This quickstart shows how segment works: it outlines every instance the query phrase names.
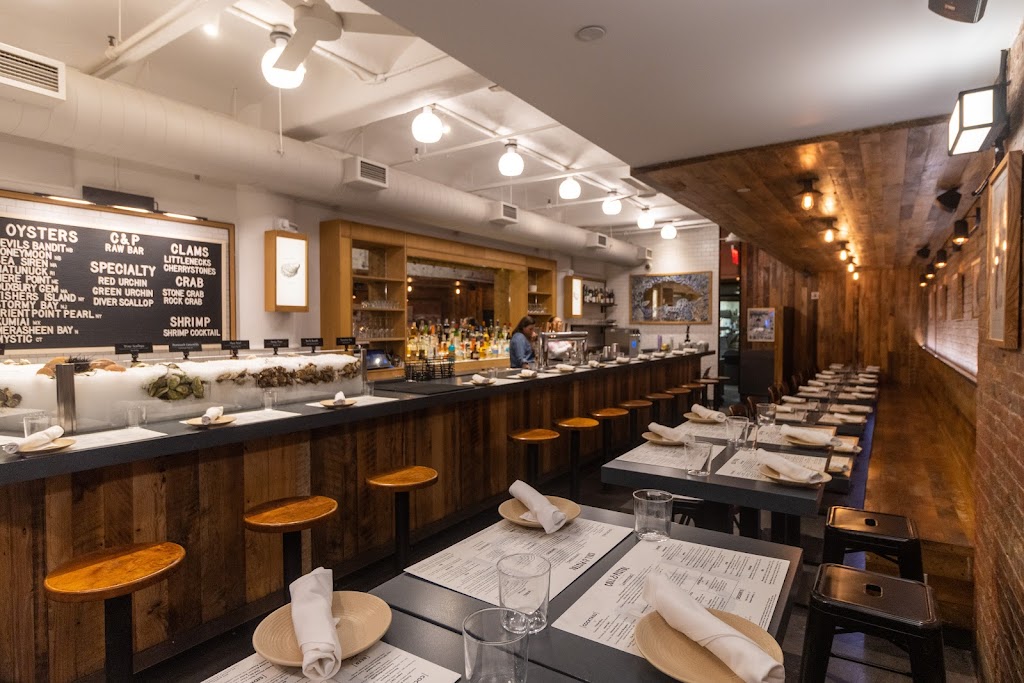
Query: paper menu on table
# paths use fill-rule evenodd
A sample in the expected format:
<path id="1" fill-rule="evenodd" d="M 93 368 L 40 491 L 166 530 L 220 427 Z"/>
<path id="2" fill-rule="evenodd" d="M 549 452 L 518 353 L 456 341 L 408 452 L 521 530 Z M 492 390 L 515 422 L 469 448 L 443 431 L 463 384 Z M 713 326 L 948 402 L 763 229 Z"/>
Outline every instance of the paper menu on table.
<path id="1" fill-rule="evenodd" d="M 460 675 L 386 643 L 379 642 L 368 650 L 343 662 L 341 670 L 332 680 L 336 683 L 408 683 L 414 681 L 421 683 L 454 683 L 459 680 Z M 257 653 L 207 679 L 202 683 L 300 683 L 311 680 L 301 675 L 300 669 L 280 667 L 269 662 Z"/>
<path id="2" fill-rule="evenodd" d="M 760 470 L 761 464 L 754 451 L 747 449 L 743 449 L 736 452 L 715 474 L 720 475 L 769 482 L 773 481 L 768 477 L 762 474 Z M 824 457 L 800 455 L 788 453 L 775 453 L 778 455 L 797 465 L 819 472 L 824 472 L 828 458 Z"/>
<path id="3" fill-rule="evenodd" d="M 705 607 L 718 609 L 743 617 L 767 630 L 771 622 L 789 567 L 789 561 L 674 540 L 659 543 L 640 542 L 625 555 L 575 603 L 554 622 L 553 627 L 641 657 L 633 639 L 635 624 L 650 608 L 641 596 L 647 574 L 654 569 L 663 573 Z"/>
<path id="4" fill-rule="evenodd" d="M 406 569 L 408 573 L 441 586 L 495 605 L 499 603 L 496 564 L 502 557 L 517 553 L 533 553 L 543 555 L 551 564 L 550 598 L 554 598 L 619 543 L 632 533 L 632 529 L 589 520 L 577 519 L 553 534 L 545 535 L 543 530 L 519 526 L 503 520 L 444 550 Z"/>
<path id="5" fill-rule="evenodd" d="M 707 456 L 693 448 L 689 449 L 679 446 L 660 446 L 649 443 L 645 443 L 635 448 L 618 458 L 619 461 L 652 465 L 684 470 L 701 468 Z M 711 456 L 712 460 L 725 450 L 725 446 L 711 445 L 712 452 Z M 710 444 L 704 444 L 705 449 Z"/>

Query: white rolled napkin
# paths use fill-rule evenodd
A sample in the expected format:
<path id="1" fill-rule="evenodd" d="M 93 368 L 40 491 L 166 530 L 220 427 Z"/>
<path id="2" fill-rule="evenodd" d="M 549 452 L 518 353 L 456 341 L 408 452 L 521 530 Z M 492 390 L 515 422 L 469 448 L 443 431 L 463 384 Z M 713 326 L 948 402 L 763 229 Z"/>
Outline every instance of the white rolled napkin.
<path id="1" fill-rule="evenodd" d="M 201 418 L 201 423 L 204 425 L 208 425 L 220 418 L 223 414 L 223 406 L 215 406 L 207 409 Z"/>
<path id="2" fill-rule="evenodd" d="M 556 369 L 561 372 L 572 372 L 575 370 L 574 366 L 565 364 L 556 364 Z"/>
<path id="3" fill-rule="evenodd" d="M 638 361 L 639 360 L 649 360 L 650 358 L 649 354 L 642 353 L 637 356 Z"/>
<path id="4" fill-rule="evenodd" d="M 303 656 L 302 674 L 313 681 L 322 681 L 334 677 L 341 668 L 342 652 L 336 629 L 339 620 L 332 615 L 333 585 L 332 570 L 319 567 L 310 573 L 295 580 L 289 587 L 292 600 L 291 609 L 293 628 Z"/>
<path id="5" fill-rule="evenodd" d="M 833 413 L 832 415 L 840 421 L 849 424 L 861 424 L 865 422 L 866 418 L 862 415 L 846 413 Z"/>
<path id="6" fill-rule="evenodd" d="M 812 387 L 823 387 L 827 386 L 825 382 L 818 380 L 807 380 L 807 384 Z"/>
<path id="7" fill-rule="evenodd" d="M 625 364 L 629 363 L 631 359 L 627 356 L 618 356 L 615 358 L 615 362 L 619 364 Z"/>
<path id="8" fill-rule="evenodd" d="M 666 355 L 666 353 L 662 351 L 657 351 L 659 352 L 654 352 L 652 353 L 652 357 L 657 358 L 664 358 Z"/>
<path id="9" fill-rule="evenodd" d="M 542 525 L 546 534 L 552 533 L 560 529 L 566 522 L 566 515 L 556 507 L 542 494 L 532 487 L 521 480 L 517 480 L 509 487 L 509 493 L 529 509 L 527 515 L 532 514 L 533 519 L 523 515 L 529 521 L 537 521 Z"/>
<path id="10" fill-rule="evenodd" d="M 745 683 L 784 683 L 785 677 L 784 667 L 761 649 L 756 643 L 710 613 L 679 586 L 663 575 L 651 573 L 646 577 L 643 597 L 671 627 L 680 632 L 715 655 Z"/>
<path id="11" fill-rule="evenodd" d="M 346 398 L 344 391 L 340 391 L 335 394 L 333 401 L 336 404 L 344 402 Z"/>
<path id="12" fill-rule="evenodd" d="M 792 427 L 788 425 L 783 425 L 779 432 L 784 436 L 790 437 L 819 445 L 828 445 L 831 441 L 832 437 L 826 432 L 817 429 L 798 427 Z"/>
<path id="13" fill-rule="evenodd" d="M 791 396 L 783 396 L 781 400 L 784 402 L 789 403 L 802 404 L 808 401 L 804 398 L 797 397 Z"/>
<path id="14" fill-rule="evenodd" d="M 779 404 L 781 405 L 776 405 L 776 413 L 794 413 L 795 411 L 793 407 L 789 405 L 783 405 Z"/>
<path id="15" fill-rule="evenodd" d="M 853 405 L 845 405 L 846 411 L 844 412 L 866 415 L 871 413 L 873 409 L 869 406 Z"/>
<path id="16" fill-rule="evenodd" d="M 3 444 L 3 449 L 6 454 L 14 454 L 24 449 L 28 449 L 37 448 L 47 444 L 63 436 L 64 432 L 63 428 L 57 425 L 32 434 L 27 437 Z"/>
<path id="17" fill-rule="evenodd" d="M 536 376 L 537 372 L 533 370 L 527 369 L 521 369 L 519 372 L 520 377 L 524 377 L 531 378 Z"/>
<path id="18" fill-rule="evenodd" d="M 723 412 L 711 410 L 699 404 L 695 403 L 691 407 L 691 412 L 703 419 L 709 419 L 714 420 L 717 422 L 725 422 L 726 416 Z"/>
<path id="19" fill-rule="evenodd" d="M 655 422 L 651 422 L 648 426 L 648 430 L 670 441 L 679 442 L 687 441 L 689 436 L 689 432 L 685 430 L 684 426 L 672 427 L 665 426 Z"/>
<path id="20" fill-rule="evenodd" d="M 588 366 L 592 368 L 596 368 L 600 366 L 600 362 L 596 360 L 592 360 L 588 361 Z"/>
<path id="21" fill-rule="evenodd" d="M 780 474 L 783 478 L 804 483 L 820 483 L 824 478 L 822 473 L 793 463 L 780 454 L 770 452 L 760 448 L 755 452 L 760 464 L 766 465 Z"/>
<path id="22" fill-rule="evenodd" d="M 816 378 L 821 379 L 827 379 L 836 377 L 836 372 L 831 370 L 824 370 L 816 373 Z"/>
<path id="23" fill-rule="evenodd" d="M 473 374 L 470 380 L 474 383 L 482 384 L 486 384 L 490 382 L 489 378 L 479 374 Z"/>
<path id="24" fill-rule="evenodd" d="M 844 366 L 840 363 L 832 363 L 829 367 L 830 370 L 842 370 Z"/>
<path id="25" fill-rule="evenodd" d="M 866 372 L 869 373 L 878 373 L 881 371 L 881 367 L 876 365 L 870 365 L 866 367 Z"/>

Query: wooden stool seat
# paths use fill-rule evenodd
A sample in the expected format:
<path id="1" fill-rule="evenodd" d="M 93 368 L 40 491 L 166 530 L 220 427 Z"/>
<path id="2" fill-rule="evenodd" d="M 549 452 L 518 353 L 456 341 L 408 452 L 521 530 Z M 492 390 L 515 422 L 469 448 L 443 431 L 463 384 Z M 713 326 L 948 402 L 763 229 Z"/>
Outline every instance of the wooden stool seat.
<path id="1" fill-rule="evenodd" d="M 407 492 L 429 487 L 436 483 L 438 478 L 438 473 L 435 469 L 425 466 L 415 465 L 396 469 L 366 478 L 366 482 L 370 487 L 393 492 Z"/>
<path id="2" fill-rule="evenodd" d="M 254 532 L 269 533 L 283 533 L 306 530 L 335 512 L 339 506 L 334 499 L 319 495 L 293 497 L 274 500 L 255 506 L 244 513 L 243 520 L 246 528 Z"/>
<path id="3" fill-rule="evenodd" d="M 536 428 L 517 431 L 509 434 L 509 439 L 515 441 L 528 444 L 541 443 L 556 440 L 561 437 L 558 433 L 552 430 L 541 428 Z"/>
<path id="4" fill-rule="evenodd" d="M 82 602 L 104 600 L 128 595 L 158 582 L 179 565 L 185 556 L 184 547 L 172 542 L 130 544 L 92 552 L 75 558 L 60 566 L 45 577 L 44 588 L 51 599 L 65 602 Z"/>
<path id="5" fill-rule="evenodd" d="M 688 395 L 692 391 L 688 388 L 682 387 L 672 387 L 664 389 L 664 393 L 676 397 L 682 395 Z"/>
<path id="6" fill-rule="evenodd" d="M 640 399 L 635 400 L 630 400 L 624 401 L 619 404 L 619 407 L 628 410 L 646 408 L 653 406 L 652 401 Z"/>
<path id="7" fill-rule="evenodd" d="M 718 384 L 720 380 L 717 378 L 700 378 L 698 381 L 699 384 L 706 385 L 713 385 Z"/>
<path id="8" fill-rule="evenodd" d="M 705 385 L 699 382 L 692 382 L 690 383 L 683 384 L 679 387 L 690 391 L 702 391 Z"/>
<path id="9" fill-rule="evenodd" d="M 577 430 L 587 430 L 597 428 L 600 423 L 596 420 L 584 417 L 573 417 L 571 418 L 566 418 L 555 422 L 556 426 L 566 429 Z"/>
<path id="10" fill-rule="evenodd" d="M 602 420 L 623 417 L 628 415 L 628 411 L 620 408 L 611 407 L 591 411 L 591 416 Z"/>

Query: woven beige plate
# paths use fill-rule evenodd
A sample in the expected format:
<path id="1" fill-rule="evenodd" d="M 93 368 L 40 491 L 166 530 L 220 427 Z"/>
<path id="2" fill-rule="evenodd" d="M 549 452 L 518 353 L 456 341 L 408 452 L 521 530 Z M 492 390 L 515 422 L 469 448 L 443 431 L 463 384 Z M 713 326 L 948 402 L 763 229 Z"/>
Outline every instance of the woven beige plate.
<path id="1" fill-rule="evenodd" d="M 679 446 L 683 445 L 683 442 L 675 441 L 670 440 L 656 433 L 647 431 L 649 432 L 643 432 L 642 437 L 650 443 L 661 446 Z"/>
<path id="2" fill-rule="evenodd" d="M 689 412 L 684 413 L 684 417 L 689 421 L 700 424 L 725 424 L 724 421 L 720 422 L 714 419 L 704 418 L 701 417 L 695 413 Z"/>
<path id="3" fill-rule="evenodd" d="M 36 447 L 28 448 L 21 448 L 18 453 L 40 453 L 61 450 L 75 444 L 75 439 L 65 437 L 55 439 L 45 444 Z"/>
<path id="4" fill-rule="evenodd" d="M 807 482 L 797 481 L 783 477 L 780 473 L 767 465 L 762 464 L 759 469 L 760 473 L 777 483 L 784 485 L 797 487 L 810 488 L 814 488 L 820 485 L 825 484 L 832 480 L 832 476 L 826 472 L 821 473 L 823 478 L 818 482 L 813 483 Z"/>
<path id="5" fill-rule="evenodd" d="M 212 421 L 207 425 L 203 425 L 201 417 L 192 418 L 185 421 L 186 424 L 193 426 L 202 428 L 226 425 L 234 422 L 236 418 L 233 416 L 227 416 L 223 415 Z"/>
<path id="6" fill-rule="evenodd" d="M 381 599 L 371 594 L 351 591 L 337 591 L 333 593 L 332 614 L 340 619 L 337 630 L 344 660 L 366 650 L 379 641 L 389 628 L 392 618 L 390 607 Z M 282 666 L 298 667 L 302 666 L 302 653 L 296 640 L 292 624 L 291 605 L 288 604 L 274 611 L 259 624 L 253 635 L 253 646 L 256 652 L 272 663 Z"/>
<path id="7" fill-rule="evenodd" d="M 503 518 L 517 525 L 532 528 L 543 528 L 539 522 L 532 522 L 522 519 L 521 515 L 528 511 L 526 506 L 517 499 L 513 498 L 505 501 L 499 506 L 498 511 Z M 566 515 L 566 524 L 571 522 L 582 513 L 579 505 L 572 501 L 564 498 L 552 496 L 546 496 L 549 502 Z"/>
<path id="8" fill-rule="evenodd" d="M 683 683 L 742 683 L 742 679 L 737 676 L 716 656 L 667 624 L 658 612 L 652 612 L 641 619 L 637 624 L 635 630 L 636 643 L 642 654 L 655 668 L 672 678 Z M 778 662 L 783 663 L 783 653 L 777 642 L 763 629 L 741 617 L 710 608 L 712 614 L 755 642 L 758 646 Z"/>
<path id="9" fill-rule="evenodd" d="M 321 405 L 327 408 L 337 408 L 348 407 L 356 404 L 356 399 L 350 398 L 346 398 L 341 403 L 337 402 L 333 399 L 320 400 Z"/>

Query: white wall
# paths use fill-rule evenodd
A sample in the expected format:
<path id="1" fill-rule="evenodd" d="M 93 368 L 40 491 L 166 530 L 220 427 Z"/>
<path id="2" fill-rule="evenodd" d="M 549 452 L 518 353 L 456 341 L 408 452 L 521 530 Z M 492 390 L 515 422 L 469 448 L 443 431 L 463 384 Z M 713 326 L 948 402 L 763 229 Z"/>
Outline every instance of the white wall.
<path id="1" fill-rule="evenodd" d="M 635 323 L 629 322 L 629 274 L 667 274 L 688 272 L 711 271 L 712 291 L 711 324 L 692 325 L 690 329 L 691 341 L 707 341 L 711 350 L 718 351 L 719 255 L 719 228 L 715 224 L 704 227 L 680 230 L 674 240 L 662 240 L 658 230 L 653 229 L 646 233 L 630 235 L 630 241 L 653 250 L 653 258 L 648 271 L 642 266 L 631 269 L 624 269 L 609 265 L 607 269 L 607 285 L 614 290 L 618 304 L 614 309 L 614 316 L 620 326 L 640 328 L 642 349 L 656 346 L 658 334 L 662 335 L 663 341 L 678 344 L 684 340 L 686 329 L 685 325 Z M 709 367 L 716 368 L 718 363 L 712 355 L 702 360 L 702 369 Z"/>

